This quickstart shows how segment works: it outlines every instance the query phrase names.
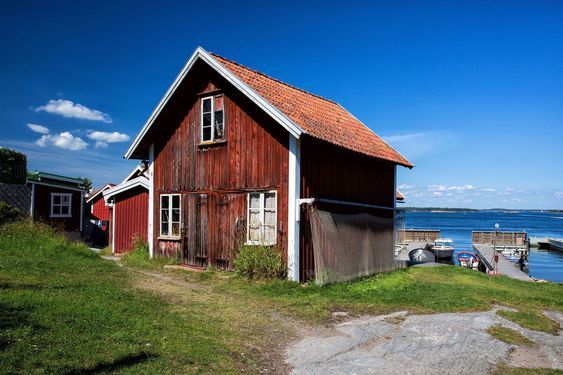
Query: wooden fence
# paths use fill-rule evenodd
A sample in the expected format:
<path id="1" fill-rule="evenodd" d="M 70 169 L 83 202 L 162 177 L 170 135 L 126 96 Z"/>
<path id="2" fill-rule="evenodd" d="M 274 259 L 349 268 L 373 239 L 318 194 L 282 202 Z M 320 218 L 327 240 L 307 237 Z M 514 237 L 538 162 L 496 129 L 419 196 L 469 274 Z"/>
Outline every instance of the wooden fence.
<path id="1" fill-rule="evenodd" d="M 397 231 L 397 242 L 399 243 L 420 242 L 424 242 L 428 243 L 433 242 L 440 237 L 440 230 L 428 230 L 406 229 L 402 229 Z"/>
<path id="2" fill-rule="evenodd" d="M 510 246 L 523 247 L 527 246 L 528 238 L 526 232 L 521 232 L 479 231 L 472 231 L 472 244 L 482 244 L 502 246 Z"/>

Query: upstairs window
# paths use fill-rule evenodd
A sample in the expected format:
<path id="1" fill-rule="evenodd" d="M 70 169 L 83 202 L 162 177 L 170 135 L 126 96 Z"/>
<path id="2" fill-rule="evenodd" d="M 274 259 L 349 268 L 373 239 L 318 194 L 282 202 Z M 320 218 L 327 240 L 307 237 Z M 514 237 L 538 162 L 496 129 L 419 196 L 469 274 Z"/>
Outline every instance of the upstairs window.
<path id="1" fill-rule="evenodd" d="M 275 191 L 270 192 L 249 193 L 248 197 L 247 244 L 254 244 L 275 245 L 277 241 L 277 196 Z"/>
<path id="2" fill-rule="evenodd" d="M 211 142 L 224 139 L 224 99 L 223 95 L 218 95 L 201 98 L 201 142 Z"/>
<path id="3" fill-rule="evenodd" d="M 72 216 L 71 211 L 72 197 L 72 193 L 51 193 L 51 206 L 50 217 L 57 217 L 62 218 L 67 217 L 67 218 Z"/>
<path id="4" fill-rule="evenodd" d="M 180 237 L 180 194 L 162 194 L 160 197 L 160 236 L 167 237 Z"/>

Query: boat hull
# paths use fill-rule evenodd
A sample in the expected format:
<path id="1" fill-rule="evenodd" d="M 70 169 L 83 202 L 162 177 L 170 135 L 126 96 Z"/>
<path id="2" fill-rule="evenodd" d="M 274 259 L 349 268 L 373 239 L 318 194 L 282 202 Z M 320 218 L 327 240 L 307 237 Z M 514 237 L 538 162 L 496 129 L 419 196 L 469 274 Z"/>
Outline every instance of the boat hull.
<path id="1" fill-rule="evenodd" d="M 432 251 L 437 259 L 445 259 L 452 258 L 454 250 L 452 249 L 432 249 Z"/>

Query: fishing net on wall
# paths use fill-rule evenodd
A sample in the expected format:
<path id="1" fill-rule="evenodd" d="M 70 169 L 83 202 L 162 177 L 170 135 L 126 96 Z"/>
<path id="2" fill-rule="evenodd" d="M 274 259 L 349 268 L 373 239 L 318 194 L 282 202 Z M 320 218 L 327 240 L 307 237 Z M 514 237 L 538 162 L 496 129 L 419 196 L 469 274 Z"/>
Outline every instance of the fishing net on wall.
<path id="1" fill-rule="evenodd" d="M 310 209 L 310 220 L 315 266 L 316 282 L 321 285 L 333 282 L 345 281 L 379 272 L 387 272 L 394 268 L 394 253 L 393 218 L 382 217 L 369 213 L 344 214 L 325 211 L 315 207 Z"/>

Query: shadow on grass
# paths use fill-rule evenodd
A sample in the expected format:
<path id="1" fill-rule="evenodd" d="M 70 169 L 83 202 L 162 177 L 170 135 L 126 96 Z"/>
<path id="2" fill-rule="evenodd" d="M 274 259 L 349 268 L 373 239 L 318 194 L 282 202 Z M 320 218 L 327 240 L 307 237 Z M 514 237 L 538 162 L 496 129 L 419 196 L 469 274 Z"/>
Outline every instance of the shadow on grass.
<path id="1" fill-rule="evenodd" d="M 0 351 L 4 351 L 10 346 L 14 344 L 14 341 L 8 338 L 8 332 L 20 328 L 28 326 L 32 326 L 33 330 L 38 330 L 42 327 L 32 322 L 30 318 L 30 308 L 18 307 L 17 308 L 9 305 L 3 302 L 0 302 Z"/>
<path id="2" fill-rule="evenodd" d="M 130 367 L 135 365 L 141 363 L 158 358 L 158 355 L 148 353 L 144 352 L 141 352 L 136 354 L 124 356 L 112 362 L 106 363 L 100 363 L 93 367 L 85 368 L 79 368 L 71 370 L 65 373 L 68 375 L 85 374 L 95 374 L 102 373 L 111 372 L 119 370 L 123 368 Z"/>

